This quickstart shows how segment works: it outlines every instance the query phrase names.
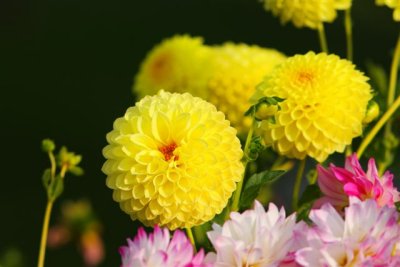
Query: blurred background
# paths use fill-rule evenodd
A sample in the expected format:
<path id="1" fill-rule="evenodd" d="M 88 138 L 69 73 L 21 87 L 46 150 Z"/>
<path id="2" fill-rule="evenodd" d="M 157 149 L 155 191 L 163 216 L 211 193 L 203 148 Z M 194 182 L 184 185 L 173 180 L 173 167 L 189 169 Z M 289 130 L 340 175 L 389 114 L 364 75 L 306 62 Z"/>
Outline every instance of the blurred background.
<path id="1" fill-rule="evenodd" d="M 71 150 L 83 155 L 82 165 L 86 172 L 83 177 L 67 176 L 64 193 L 55 205 L 51 220 L 51 226 L 61 222 L 62 201 L 85 199 L 90 203 L 101 230 L 105 251 L 104 261 L 98 266 L 120 266 L 118 247 L 124 244 L 127 237 L 135 236 L 138 225 L 122 212 L 111 197 L 112 191 L 105 186 L 105 176 L 100 170 L 103 163 L 102 148 L 106 145 L 105 134 L 111 130 L 113 121 L 124 113 L 136 100 L 131 91 L 133 78 L 147 52 L 164 38 L 183 33 L 204 37 L 206 44 L 218 44 L 228 41 L 241 42 L 276 48 L 288 55 L 319 49 L 317 32 L 307 29 L 296 29 L 290 23 L 282 28 L 278 19 L 263 10 L 262 3 L 255 0 L 33 0 L 1 0 L 0 5 L 0 63 L 2 67 L 0 74 L 1 171 L 0 196 L 0 259 L 7 257 L 22 257 L 24 266 L 36 266 L 46 196 L 41 181 L 42 171 L 49 166 L 48 157 L 40 151 L 40 143 L 43 138 L 52 138 L 58 146 L 65 145 Z M 392 11 L 384 7 L 376 7 L 373 0 L 355 0 L 353 9 L 354 27 L 355 61 L 360 69 L 365 70 L 365 60 L 370 59 L 389 69 L 391 54 L 397 37 L 398 27 L 392 20 Z M 80 252 L 81 244 L 76 241 L 57 249 L 48 249 L 46 257 L 46 266 L 85 266 Z M 333 24 L 326 25 L 327 34 L 330 50 L 345 57 L 345 39 L 342 14 Z M 290 179 L 286 178 L 274 186 L 274 191 L 284 199 L 286 192 L 291 192 Z"/>

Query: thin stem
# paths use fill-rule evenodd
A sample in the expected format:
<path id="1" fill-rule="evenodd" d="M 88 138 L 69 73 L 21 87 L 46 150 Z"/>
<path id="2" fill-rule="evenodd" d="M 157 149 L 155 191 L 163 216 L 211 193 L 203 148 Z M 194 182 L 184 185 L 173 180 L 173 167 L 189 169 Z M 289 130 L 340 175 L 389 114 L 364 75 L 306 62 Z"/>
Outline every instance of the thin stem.
<path id="1" fill-rule="evenodd" d="M 328 47 L 326 37 L 323 23 L 321 23 L 318 28 L 318 32 L 319 40 L 322 52 L 329 53 L 328 51 Z"/>
<path id="2" fill-rule="evenodd" d="M 48 201 L 44 217 L 42 232 L 41 239 L 39 254 L 38 263 L 38 267 L 42 267 L 44 266 L 44 262 L 46 249 L 47 240 L 48 230 L 51 212 L 53 206 L 53 202 L 52 201 Z"/>
<path id="3" fill-rule="evenodd" d="M 63 179 L 64 178 L 66 173 L 68 169 L 68 167 L 65 163 L 64 166 L 63 164 L 61 168 L 60 175 Z"/>
<path id="4" fill-rule="evenodd" d="M 399 96 L 386 112 L 383 115 L 380 119 L 371 130 L 368 134 L 362 141 L 357 151 L 357 154 L 360 159 L 362 157 L 361 156 L 365 150 L 367 146 L 368 146 L 379 131 L 384 125 L 391 117 L 394 113 L 400 106 L 400 96 Z"/>
<path id="5" fill-rule="evenodd" d="M 391 123 L 390 118 L 399 107 L 400 105 L 400 95 L 394 102 L 395 92 L 397 81 L 398 71 L 400 55 L 400 34 L 399 34 L 392 62 L 390 76 L 388 95 L 387 101 L 388 109 L 363 140 L 358 149 L 357 154 L 360 159 L 361 156 L 366 148 L 372 141 L 382 127 L 383 127 L 387 121 L 388 123 L 385 130 L 385 136 L 391 132 Z"/>
<path id="6" fill-rule="evenodd" d="M 393 57 L 390 74 L 389 90 L 388 91 L 387 106 L 389 107 L 393 103 L 395 96 L 396 83 L 397 83 L 398 70 L 400 55 L 400 33 L 399 35 Z"/>
<path id="7" fill-rule="evenodd" d="M 352 28 L 351 9 L 352 8 L 347 8 L 349 9 L 345 10 L 345 23 L 344 21 L 345 27 L 346 36 L 347 52 L 347 58 L 349 61 L 353 61 L 353 45 Z"/>
<path id="8" fill-rule="evenodd" d="M 305 167 L 306 159 L 306 158 L 299 162 L 295 183 L 293 191 L 292 205 L 292 209 L 295 210 L 297 210 L 299 195 L 301 184 L 302 179 Z"/>
<path id="9" fill-rule="evenodd" d="M 197 253 L 196 245 L 192 230 L 191 228 L 186 228 L 186 232 L 189 239 L 193 247 L 194 253 Z"/>
<path id="10" fill-rule="evenodd" d="M 244 163 L 243 161 L 244 169 L 242 178 L 238 183 L 237 188 L 235 192 L 234 193 L 232 205 L 230 211 L 237 211 L 239 210 L 239 206 L 240 198 L 244 181 L 246 173 L 246 169 L 249 161 L 248 156 L 249 145 L 250 146 L 253 134 L 254 133 L 255 123 L 254 118 L 253 120 L 252 126 L 250 129 L 247 136 L 244 149 Z"/>
<path id="11" fill-rule="evenodd" d="M 55 158 L 53 152 L 49 151 L 48 154 L 50 160 L 51 166 L 51 174 L 52 178 L 54 178 L 56 173 L 56 163 Z"/>

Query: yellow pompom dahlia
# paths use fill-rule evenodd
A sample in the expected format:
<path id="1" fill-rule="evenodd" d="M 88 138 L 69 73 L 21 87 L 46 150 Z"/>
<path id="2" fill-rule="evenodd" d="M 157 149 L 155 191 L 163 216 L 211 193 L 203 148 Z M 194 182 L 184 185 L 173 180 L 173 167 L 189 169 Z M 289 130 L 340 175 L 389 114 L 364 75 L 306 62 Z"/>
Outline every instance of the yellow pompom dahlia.
<path id="1" fill-rule="evenodd" d="M 290 21 L 298 28 L 304 27 L 308 27 L 312 29 L 317 29 L 323 22 L 333 22 L 337 15 L 337 10 L 342 10 L 350 8 L 351 4 L 351 0 L 263 0 L 265 9 L 271 11 L 276 16 L 280 17 L 281 22 L 285 24 Z"/>
<path id="2" fill-rule="evenodd" d="M 187 35 L 173 37 L 165 40 L 151 50 L 142 63 L 139 71 L 135 78 L 133 88 L 133 92 L 140 98 L 149 95 L 154 95 L 161 89 L 172 92 L 177 92 L 182 93 L 187 92 L 200 97 L 204 97 L 204 89 L 207 82 L 208 74 L 211 70 L 209 62 L 210 56 L 210 48 L 204 45 L 202 38 L 196 37 L 191 37 Z"/>
<path id="3" fill-rule="evenodd" d="M 104 149 L 103 153 L 107 160 L 102 169 L 107 176 L 107 186 L 114 190 L 113 195 L 114 200 L 120 203 L 122 210 L 129 214 L 133 220 L 138 219 L 146 225 L 165 225 L 170 229 L 190 227 L 209 221 L 225 207 L 243 173 L 242 152 L 240 142 L 236 136 L 236 130 L 230 126 L 223 113 L 216 110 L 215 106 L 199 98 L 194 97 L 187 93 L 181 94 L 160 91 L 157 95 L 145 97 L 133 107 L 129 108 L 124 116 L 115 120 L 114 129 L 106 136 L 109 143 Z"/>
<path id="4" fill-rule="evenodd" d="M 214 48 L 214 70 L 209 79 L 207 88 L 208 96 L 208 100 L 224 113 L 239 133 L 244 133 L 248 130 L 251 123 L 251 118 L 243 116 L 250 106 L 249 98 L 254 94 L 256 85 L 260 83 L 265 75 L 269 73 L 275 66 L 281 63 L 286 59 L 285 55 L 273 49 L 262 48 L 255 45 L 251 46 L 243 44 L 237 44 L 229 43 Z"/>
<path id="5" fill-rule="evenodd" d="M 396 21 L 400 21 L 400 0 L 376 0 L 376 4 L 379 5 L 385 5 L 390 8 L 394 9 L 393 15 L 393 19 Z"/>
<path id="6" fill-rule="evenodd" d="M 362 123 L 365 116 L 368 103 L 372 96 L 370 85 L 367 82 L 368 78 L 358 71 L 350 61 L 342 59 L 335 55 L 328 55 L 324 53 L 317 54 L 310 52 L 304 55 L 297 55 L 290 58 L 272 71 L 257 88 L 254 100 L 261 97 L 278 97 L 285 100 L 279 103 L 279 109 L 273 116 L 273 120 L 262 121 L 261 128 L 265 131 L 264 135 L 266 143 L 270 144 L 278 153 L 294 158 L 303 159 L 307 155 L 322 163 L 334 151 L 342 152 L 346 145 L 351 144 L 352 139 L 362 133 Z"/>

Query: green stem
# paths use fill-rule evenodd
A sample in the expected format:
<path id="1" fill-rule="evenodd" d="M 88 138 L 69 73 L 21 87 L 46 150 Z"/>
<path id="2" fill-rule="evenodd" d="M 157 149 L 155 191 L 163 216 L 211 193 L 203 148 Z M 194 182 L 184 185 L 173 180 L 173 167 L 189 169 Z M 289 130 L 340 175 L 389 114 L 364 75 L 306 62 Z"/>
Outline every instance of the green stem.
<path id="1" fill-rule="evenodd" d="M 305 167 L 306 159 L 306 158 L 299 162 L 296 178 L 293 191 L 292 206 L 293 211 L 297 210 L 298 202 L 299 198 L 299 194 L 301 186 L 301 183 Z"/>
<path id="2" fill-rule="evenodd" d="M 323 23 L 321 23 L 318 28 L 318 32 L 319 40 L 322 52 L 329 53 L 328 51 L 328 47 L 326 37 Z"/>
<path id="3" fill-rule="evenodd" d="M 398 71 L 400 55 L 400 33 L 399 35 L 392 62 L 390 76 L 388 95 L 387 101 L 388 109 L 363 140 L 358 149 L 357 154 L 360 159 L 366 148 L 372 141 L 382 127 L 388 122 L 385 131 L 385 136 L 391 132 L 391 125 L 390 118 L 400 106 L 400 95 L 394 102 L 395 92 L 397 81 Z"/>
<path id="4" fill-rule="evenodd" d="M 254 131 L 255 125 L 255 121 L 253 118 L 253 122 L 251 127 L 249 130 L 246 140 L 244 150 L 244 163 L 243 161 L 244 169 L 242 177 L 242 178 L 238 183 L 237 188 L 234 193 L 232 205 L 230 209 L 230 211 L 238 211 L 239 210 L 239 206 L 240 198 L 244 181 L 246 173 L 246 169 L 249 161 L 248 155 L 249 149 Z M 228 217 L 229 215 L 230 212 L 228 212 Z"/>
<path id="5" fill-rule="evenodd" d="M 352 28 L 351 9 L 350 7 L 349 9 L 345 10 L 345 30 L 346 34 L 347 52 L 347 58 L 349 61 L 353 61 L 353 45 Z"/>
<path id="6" fill-rule="evenodd" d="M 384 125 L 391 117 L 400 106 L 400 96 L 399 96 L 386 112 L 383 115 L 380 119 L 371 130 L 368 134 L 362 141 L 357 151 L 357 154 L 360 159 L 362 157 L 361 156 L 365 150 L 367 146 L 368 146 L 379 131 Z"/>
<path id="7" fill-rule="evenodd" d="M 54 178 L 56 173 L 56 164 L 55 157 L 53 153 L 54 152 L 49 151 L 48 154 L 50 160 L 51 166 L 51 174 L 52 178 Z"/>
<path id="8" fill-rule="evenodd" d="M 400 55 L 400 33 L 399 35 L 393 57 L 390 74 L 389 88 L 388 93 L 387 104 L 388 108 L 393 102 L 395 97 L 395 93 L 397 80 L 398 74 L 398 70 Z"/>
<path id="9" fill-rule="evenodd" d="M 186 228 L 186 232 L 189 239 L 193 247 L 194 253 L 197 253 L 196 245 L 192 230 L 191 228 Z"/>
<path id="10" fill-rule="evenodd" d="M 48 200 L 44 217 L 40 246 L 38 262 L 38 267 L 43 267 L 44 265 L 45 256 L 47 240 L 48 231 L 50 218 L 51 213 L 53 205 L 53 202 Z"/>

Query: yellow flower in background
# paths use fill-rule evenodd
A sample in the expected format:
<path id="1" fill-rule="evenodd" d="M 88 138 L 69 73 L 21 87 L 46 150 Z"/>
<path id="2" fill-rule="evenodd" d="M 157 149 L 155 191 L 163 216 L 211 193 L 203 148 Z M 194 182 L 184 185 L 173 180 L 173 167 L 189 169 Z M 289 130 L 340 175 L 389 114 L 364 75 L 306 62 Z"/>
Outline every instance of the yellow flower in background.
<path id="1" fill-rule="evenodd" d="M 109 143 L 104 149 L 103 153 L 107 160 L 102 169 L 107 176 L 107 186 L 114 190 L 113 195 L 114 200 L 120 203 L 120 207 L 134 219 L 138 219 L 146 225 L 165 225 L 170 229 L 190 227 L 209 221 L 225 207 L 243 173 L 242 154 L 241 146 L 236 134 L 236 130 L 230 126 L 223 113 L 216 110 L 215 106 L 199 98 L 194 97 L 187 93 L 181 94 L 160 91 L 157 95 L 145 97 L 133 107 L 129 108 L 123 117 L 117 119 L 114 123 L 114 129 L 106 136 Z"/>
<path id="2" fill-rule="evenodd" d="M 313 29 L 317 29 L 319 25 L 325 22 L 333 22 L 337 15 L 337 10 L 343 10 L 351 7 L 351 0 L 263 0 L 265 9 L 272 12 L 275 16 L 280 17 L 281 22 L 285 24 L 290 21 L 298 28 L 307 27 Z"/>
<path id="3" fill-rule="evenodd" d="M 400 0 L 376 0 L 376 4 L 379 5 L 385 5 L 390 8 L 394 9 L 393 15 L 393 19 L 396 21 L 400 21 Z"/>
<path id="4" fill-rule="evenodd" d="M 209 75 L 208 74 L 211 70 L 209 62 L 210 56 L 210 48 L 204 45 L 202 38 L 196 37 L 191 37 L 187 35 L 180 35 L 165 40 L 160 44 L 154 47 L 148 54 L 142 63 L 139 71 L 135 78 L 134 84 L 132 89 L 139 99 L 147 95 L 154 95 L 161 89 L 172 92 L 187 92 L 200 97 L 204 97 L 204 89 Z"/>
<path id="5" fill-rule="evenodd" d="M 261 97 L 278 97 L 285 100 L 279 103 L 280 108 L 275 114 L 273 120 L 262 121 L 261 128 L 265 131 L 264 135 L 266 143 L 271 145 L 280 154 L 293 158 L 304 159 L 307 155 L 321 162 L 334 152 L 343 152 L 345 146 L 351 144 L 352 139 L 362 134 L 362 123 L 366 113 L 368 103 L 372 96 L 370 86 L 367 82 L 368 78 L 358 71 L 350 61 L 342 59 L 335 55 L 328 55 L 324 53 L 317 54 L 310 52 L 304 55 L 296 55 L 274 69 L 257 88 L 257 92 L 253 98 L 255 100 Z"/>
<path id="6" fill-rule="evenodd" d="M 275 66 L 283 62 L 287 57 L 276 50 L 263 48 L 254 45 L 252 46 L 240 44 L 227 43 L 221 46 L 214 47 L 214 70 L 208 82 L 207 91 L 209 95 L 207 99 L 225 114 L 235 128 L 241 133 L 245 133 L 249 128 L 251 124 L 251 118 L 243 116 L 250 106 L 249 98 L 255 93 L 255 86 L 261 82 L 264 76 L 268 74 Z"/>

